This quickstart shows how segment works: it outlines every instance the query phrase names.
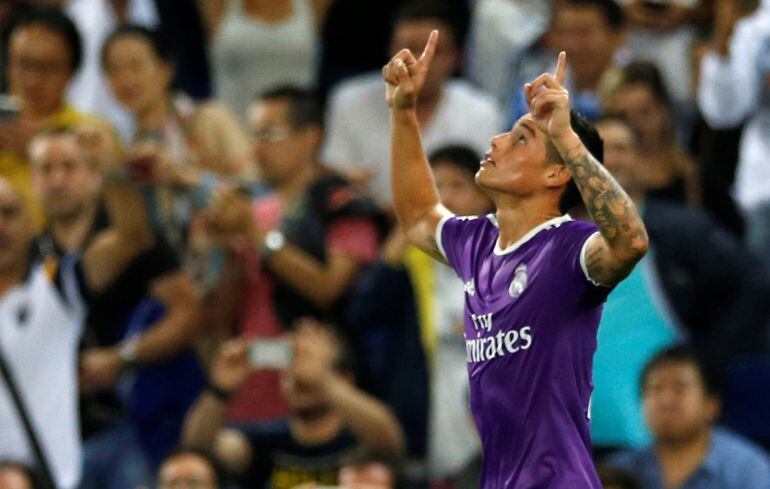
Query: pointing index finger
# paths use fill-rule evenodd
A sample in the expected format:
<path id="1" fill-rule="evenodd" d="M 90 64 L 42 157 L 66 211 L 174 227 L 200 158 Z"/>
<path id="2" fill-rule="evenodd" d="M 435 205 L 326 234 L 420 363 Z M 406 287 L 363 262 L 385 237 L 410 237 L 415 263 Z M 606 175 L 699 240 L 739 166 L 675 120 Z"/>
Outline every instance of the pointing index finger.
<path id="1" fill-rule="evenodd" d="M 425 47 L 421 55 L 419 60 L 421 63 L 430 64 L 434 56 L 438 39 L 438 30 L 433 30 L 430 35 L 427 42 Z"/>
<path id="2" fill-rule="evenodd" d="M 566 62 L 566 52 L 560 51 L 558 58 L 555 79 L 560 85 L 563 85 L 565 80 Z"/>

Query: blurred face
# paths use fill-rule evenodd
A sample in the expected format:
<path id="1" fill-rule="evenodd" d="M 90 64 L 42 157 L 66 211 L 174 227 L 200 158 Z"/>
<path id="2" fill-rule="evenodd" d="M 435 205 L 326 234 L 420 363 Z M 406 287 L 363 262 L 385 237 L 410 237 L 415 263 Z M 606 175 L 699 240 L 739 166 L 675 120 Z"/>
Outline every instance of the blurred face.
<path id="1" fill-rule="evenodd" d="M 440 161 L 433 162 L 432 169 L 441 202 L 452 212 L 459 215 L 482 215 L 488 212 L 493 208 L 493 204 L 475 183 L 472 174 L 449 161 Z"/>
<path id="2" fill-rule="evenodd" d="M 489 190 L 523 197 L 535 194 L 549 188 L 555 189 L 565 186 L 569 178 L 558 182 L 548 178 L 555 170 L 564 166 L 550 161 L 546 148 L 547 138 L 543 132 L 539 130 L 529 114 L 527 114 L 517 121 L 511 131 L 495 136 L 491 142 L 491 149 L 487 153 L 475 178 L 478 185 L 489 195 Z"/>
<path id="3" fill-rule="evenodd" d="M 665 106 L 656 99 L 652 91 L 646 86 L 642 84 L 634 84 L 621 87 L 608 98 L 606 105 L 606 110 L 623 114 L 639 135 L 642 143 L 652 140 L 657 140 L 662 133 L 667 130 L 668 120 L 668 112 Z"/>
<path id="4" fill-rule="evenodd" d="M 598 81 L 605 70 L 611 66 L 614 54 L 618 48 L 622 39 L 622 32 L 613 30 L 607 22 L 601 9 L 593 6 L 580 6 L 563 4 L 554 9 L 554 14 L 548 37 L 549 44 L 554 52 L 566 51 L 568 56 L 570 71 L 579 79 L 586 79 Z"/>
<path id="5" fill-rule="evenodd" d="M 62 219 L 70 219 L 78 216 L 86 208 L 94 204 L 100 191 L 100 176 L 94 167 L 87 162 L 75 138 L 70 135 L 40 138 L 34 141 L 30 150 L 32 173 L 32 183 L 37 196 L 43 204 L 49 217 L 53 220 Z"/>
<path id="6" fill-rule="evenodd" d="M 19 196 L 6 180 L 0 180 L 0 273 L 6 272 L 17 267 L 26 260 L 32 234 L 31 222 Z"/>
<path id="7" fill-rule="evenodd" d="M 638 163 L 634 135 L 631 128 L 623 122 L 615 120 L 607 120 L 596 124 L 597 129 L 604 142 L 604 165 L 612 175 L 621 185 L 625 189 L 630 191 L 635 190 L 637 186 L 634 176 Z"/>
<path id="8" fill-rule="evenodd" d="M 422 91 L 425 96 L 429 97 L 437 95 L 442 84 L 457 68 L 459 54 L 455 45 L 455 40 L 449 26 L 438 20 L 428 19 L 424 20 L 403 20 L 396 23 L 391 40 L 391 54 L 394 55 L 402 49 L 409 49 L 416 58 L 420 56 L 431 32 L 436 29 L 441 32 L 432 63 Z"/>
<path id="9" fill-rule="evenodd" d="M 252 145 L 252 154 L 263 178 L 272 185 L 279 185 L 289 179 L 309 161 L 314 159 L 317 148 L 317 139 L 311 134 L 312 128 L 294 129 L 291 123 L 291 109 L 290 102 L 282 100 L 257 101 L 251 106 L 248 116 L 251 133 Z"/>
<path id="10" fill-rule="evenodd" d="M 0 469 L 0 487 L 4 489 L 33 489 L 32 484 L 27 475 L 18 468 L 8 468 Z"/>
<path id="11" fill-rule="evenodd" d="M 158 481 L 159 489 L 217 489 L 216 477 L 208 461 L 194 454 L 183 454 L 172 458 L 164 463 L 161 467 L 159 471 Z"/>
<path id="12" fill-rule="evenodd" d="M 33 24 L 15 30 L 10 38 L 9 51 L 9 78 L 11 92 L 23 101 L 25 109 L 42 116 L 50 115 L 61 107 L 64 97 L 64 93 L 73 73 L 71 69 L 71 56 L 66 37 L 43 26 Z"/>
<path id="13" fill-rule="evenodd" d="M 688 441 L 701 434 L 715 422 L 718 412 L 718 402 L 706 392 L 702 379 L 696 367 L 688 363 L 677 363 L 671 362 L 658 367 L 649 373 L 643 391 L 643 404 L 645 416 L 649 427 L 657 440 L 664 442 L 677 442 Z"/>
<path id="14" fill-rule="evenodd" d="M 150 42 L 146 39 L 138 35 L 126 35 L 120 37 L 112 42 L 105 55 L 104 66 L 112 91 L 119 102 L 134 114 L 140 114 L 149 110 L 156 104 L 162 103 L 169 89 L 173 75 L 172 67 L 156 55 Z"/>

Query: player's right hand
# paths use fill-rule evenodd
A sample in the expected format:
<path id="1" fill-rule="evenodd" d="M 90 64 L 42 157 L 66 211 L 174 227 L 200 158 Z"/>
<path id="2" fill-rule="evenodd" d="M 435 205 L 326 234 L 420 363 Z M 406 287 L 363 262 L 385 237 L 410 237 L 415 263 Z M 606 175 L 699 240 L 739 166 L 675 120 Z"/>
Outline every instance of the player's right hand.
<path id="1" fill-rule="evenodd" d="M 438 31 L 433 30 L 419 59 L 415 59 L 414 55 L 407 49 L 400 50 L 383 69 L 383 77 L 387 84 L 386 97 L 389 107 L 397 109 L 406 109 L 415 107 L 418 95 L 424 84 L 432 60 L 435 53 L 438 37 Z"/>

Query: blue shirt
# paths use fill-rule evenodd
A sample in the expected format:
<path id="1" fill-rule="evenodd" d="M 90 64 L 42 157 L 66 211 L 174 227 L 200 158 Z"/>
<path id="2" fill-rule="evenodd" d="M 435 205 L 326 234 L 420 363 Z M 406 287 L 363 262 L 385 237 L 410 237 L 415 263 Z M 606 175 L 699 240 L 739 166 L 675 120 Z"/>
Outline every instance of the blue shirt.
<path id="1" fill-rule="evenodd" d="M 601 446 L 615 446 L 629 449 L 645 447 L 651 441 L 643 419 L 640 402 L 639 378 L 645 365 L 655 353 L 676 341 L 678 336 L 674 318 L 660 294 L 652 253 L 644 257 L 628 277 L 620 283 L 606 301 L 598 333 L 598 346 L 594 361 L 593 377 L 595 386 L 591 406 L 591 433 L 593 444 Z"/>
<path id="2" fill-rule="evenodd" d="M 770 461 L 764 451 L 744 438 L 723 429 L 715 428 L 712 432 L 710 449 L 701 465 L 680 489 L 770 489 Z M 622 453 L 610 459 L 610 465 L 629 471 L 639 480 L 642 489 L 662 489 L 664 485 L 660 467 L 652 446 L 640 451 Z"/>

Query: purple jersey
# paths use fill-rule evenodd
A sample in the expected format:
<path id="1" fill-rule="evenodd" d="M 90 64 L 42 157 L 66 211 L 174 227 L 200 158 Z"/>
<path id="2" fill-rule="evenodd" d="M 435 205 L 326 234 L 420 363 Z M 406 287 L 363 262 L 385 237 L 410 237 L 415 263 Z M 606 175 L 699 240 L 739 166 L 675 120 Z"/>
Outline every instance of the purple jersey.
<path id="1" fill-rule="evenodd" d="M 573 220 L 567 215 L 547 221 L 503 251 L 498 244 L 499 228 L 494 214 L 483 217 L 453 217 L 443 219 L 437 229 L 437 241 L 442 254 L 465 283 L 465 332 L 470 389 L 471 409 L 483 444 L 483 466 L 480 485 L 481 489 L 524 488 L 601 488 L 592 460 L 589 432 L 589 401 L 592 390 L 592 364 L 602 304 L 610 289 L 596 285 L 589 280 L 583 260 L 585 242 L 598 230 L 594 224 Z"/>

